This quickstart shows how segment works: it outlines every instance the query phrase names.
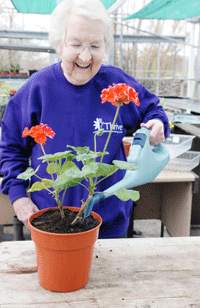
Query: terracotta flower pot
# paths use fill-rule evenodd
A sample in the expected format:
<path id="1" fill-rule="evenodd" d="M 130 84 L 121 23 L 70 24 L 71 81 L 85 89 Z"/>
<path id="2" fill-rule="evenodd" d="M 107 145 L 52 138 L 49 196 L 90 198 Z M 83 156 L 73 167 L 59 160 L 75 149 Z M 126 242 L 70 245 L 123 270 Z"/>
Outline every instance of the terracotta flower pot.
<path id="1" fill-rule="evenodd" d="M 10 96 L 12 96 L 18 91 L 14 90 L 10 90 L 9 93 Z"/>
<path id="2" fill-rule="evenodd" d="M 8 71 L 1 71 L 1 75 L 6 76 L 8 73 Z"/>
<path id="3" fill-rule="evenodd" d="M 123 141 L 124 149 L 125 149 L 126 157 L 128 157 L 130 148 L 131 146 L 131 142 L 125 141 Z"/>
<path id="4" fill-rule="evenodd" d="M 26 74 L 26 72 L 19 72 L 20 77 L 21 76 L 25 76 Z"/>
<path id="5" fill-rule="evenodd" d="M 39 282 L 41 286 L 50 291 L 63 292 L 71 292 L 80 289 L 86 285 L 89 279 L 90 270 L 92 261 L 94 244 L 98 237 L 100 225 L 102 224 L 102 218 L 96 213 L 92 211 L 92 216 L 100 221 L 98 226 L 88 231 L 80 233 L 64 234 L 49 233 L 37 229 L 31 225 L 31 220 L 49 209 L 44 209 L 33 214 L 29 219 L 29 223 L 31 230 L 31 235 L 36 247 L 36 251 L 37 263 Z M 73 211 L 77 211 L 80 209 L 73 207 L 68 208 Z"/>
<path id="6" fill-rule="evenodd" d="M 14 76 L 18 73 L 14 72 L 10 72 L 11 77 L 12 76 Z"/>

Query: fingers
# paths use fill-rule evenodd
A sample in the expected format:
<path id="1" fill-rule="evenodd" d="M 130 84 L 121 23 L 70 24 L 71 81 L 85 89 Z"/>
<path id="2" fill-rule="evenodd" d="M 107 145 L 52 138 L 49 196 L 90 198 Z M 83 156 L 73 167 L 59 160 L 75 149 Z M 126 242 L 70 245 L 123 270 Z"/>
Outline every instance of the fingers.
<path id="1" fill-rule="evenodd" d="M 25 226 L 26 228 L 30 229 L 28 224 L 28 220 L 31 215 L 39 210 L 37 206 L 32 202 L 30 198 L 26 197 L 23 197 L 18 199 L 13 202 L 13 207 L 18 218 Z"/>
<path id="2" fill-rule="evenodd" d="M 150 135 L 150 144 L 153 145 L 157 145 L 163 142 L 164 142 L 165 138 L 164 133 L 164 127 L 163 123 L 159 120 L 157 119 L 153 119 L 155 120 L 150 120 L 146 123 L 141 123 L 140 127 L 146 127 L 146 128 L 151 130 Z"/>

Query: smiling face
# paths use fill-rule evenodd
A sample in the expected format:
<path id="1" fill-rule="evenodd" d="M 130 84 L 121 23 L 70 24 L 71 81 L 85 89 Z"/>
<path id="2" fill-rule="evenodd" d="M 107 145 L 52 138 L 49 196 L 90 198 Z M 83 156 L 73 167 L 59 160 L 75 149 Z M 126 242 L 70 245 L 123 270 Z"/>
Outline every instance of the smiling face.
<path id="1" fill-rule="evenodd" d="M 91 20 L 84 16 L 78 15 L 69 15 L 68 22 L 64 42 L 61 49 L 62 62 L 61 65 L 62 70 L 65 76 L 69 82 L 75 85 L 82 85 L 87 83 L 99 70 L 105 54 L 104 31 L 105 31 L 103 22 L 99 20 Z"/>

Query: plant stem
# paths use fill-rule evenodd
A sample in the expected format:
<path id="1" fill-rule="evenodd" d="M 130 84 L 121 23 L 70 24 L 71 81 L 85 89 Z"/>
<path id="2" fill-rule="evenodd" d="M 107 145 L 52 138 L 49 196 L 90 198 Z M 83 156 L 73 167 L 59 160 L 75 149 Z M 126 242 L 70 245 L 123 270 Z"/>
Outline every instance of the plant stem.
<path id="1" fill-rule="evenodd" d="M 41 143 L 41 148 L 44 155 L 46 155 L 43 145 Z"/>
<path id="2" fill-rule="evenodd" d="M 61 203 L 59 197 L 59 192 L 61 192 L 57 189 L 56 191 L 55 189 L 55 199 L 58 205 L 60 212 L 62 220 L 63 218 L 64 220 L 65 216 L 63 208 L 63 198 Z M 41 148 L 44 155 L 46 155 L 43 145 L 41 143 Z M 52 174 L 51 173 L 52 180 L 54 183 L 54 179 Z M 47 163 L 48 164 L 49 164 L 48 160 Z"/>
<path id="3" fill-rule="evenodd" d="M 106 143 L 104 147 L 103 153 L 101 157 L 100 163 L 100 167 L 103 160 L 103 158 L 104 156 L 109 142 L 113 129 L 114 126 L 119 112 L 120 105 L 118 105 L 114 119 L 109 133 Z"/>
<path id="4" fill-rule="evenodd" d="M 61 203 L 62 205 L 63 207 L 63 205 L 65 194 L 67 190 L 66 188 L 63 193 L 62 199 Z"/>
<path id="5" fill-rule="evenodd" d="M 61 218 L 64 219 L 65 218 L 64 209 L 63 211 L 63 206 L 60 201 L 59 196 L 59 191 L 57 188 L 55 191 L 55 198 L 59 208 L 61 214 Z"/>
<path id="6" fill-rule="evenodd" d="M 96 143 L 96 134 L 94 134 L 94 151 L 96 154 L 96 148 L 97 150 Z"/>
<path id="7" fill-rule="evenodd" d="M 110 131 L 107 139 L 103 150 L 103 154 L 102 154 L 99 166 L 99 170 L 100 169 L 103 159 L 104 156 L 109 142 L 114 126 L 119 112 L 120 105 L 118 105 L 115 115 Z M 96 188 L 97 182 L 97 177 L 96 177 L 94 185 Z"/>
<path id="8" fill-rule="evenodd" d="M 45 156 L 46 154 L 46 153 L 42 144 L 40 144 L 41 146 L 42 151 Z M 54 183 L 54 179 L 52 173 L 51 176 L 52 180 Z M 47 163 L 48 164 L 49 164 L 48 160 Z"/>
<path id="9" fill-rule="evenodd" d="M 82 200 L 82 205 L 77 215 L 71 224 L 72 226 L 76 224 L 79 219 L 83 216 L 84 211 L 87 206 L 93 195 L 93 192 L 91 195 L 90 193 L 86 201 L 87 202 L 83 202 Z"/>

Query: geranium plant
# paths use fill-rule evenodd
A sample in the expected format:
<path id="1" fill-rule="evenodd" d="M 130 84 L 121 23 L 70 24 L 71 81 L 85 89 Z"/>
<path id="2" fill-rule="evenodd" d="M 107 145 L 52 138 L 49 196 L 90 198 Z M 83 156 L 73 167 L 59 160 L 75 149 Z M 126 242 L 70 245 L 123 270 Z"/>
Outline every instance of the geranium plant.
<path id="1" fill-rule="evenodd" d="M 40 144 L 44 156 L 37 158 L 47 165 L 46 171 L 50 178 L 41 178 L 36 174 L 40 166 L 38 166 L 36 170 L 29 168 L 18 176 L 18 179 L 29 180 L 32 176 L 36 176 L 40 180 L 33 184 L 29 190 L 29 192 L 39 191 L 45 189 L 49 192 L 56 201 L 60 210 L 61 216 L 63 219 L 65 216 L 63 208 L 64 197 L 67 190 L 70 187 L 78 185 L 83 185 L 88 192 L 87 199 L 80 201 L 80 209 L 75 220 L 71 224 L 75 224 L 79 218 L 81 218 L 89 202 L 94 194 L 99 192 L 96 191 L 97 184 L 114 173 L 119 169 L 134 170 L 138 167 L 123 161 L 113 161 L 112 165 L 103 163 L 103 157 L 107 154 L 106 150 L 121 106 L 132 101 L 139 106 L 138 93 L 128 85 L 119 83 L 121 84 L 114 84 L 103 90 L 101 96 L 101 103 L 110 102 L 117 107 L 114 119 L 104 147 L 103 152 L 97 152 L 97 136 L 101 136 L 103 133 L 103 129 L 94 134 L 94 150 L 90 150 L 88 146 L 82 147 L 76 147 L 67 145 L 68 150 L 52 154 L 45 154 L 44 146 L 47 140 L 47 137 L 52 138 L 55 136 L 55 132 L 46 124 L 42 124 L 32 127 L 30 130 L 26 127 L 23 132 L 22 137 L 30 136 L 30 137 L 34 138 L 34 141 Z M 132 190 L 120 189 L 122 190 L 112 193 L 122 200 L 132 199 L 134 201 L 138 200 L 139 196 L 138 192 Z M 82 168 L 78 168 L 75 161 L 82 162 Z M 99 156 L 100 162 L 96 161 Z"/>

